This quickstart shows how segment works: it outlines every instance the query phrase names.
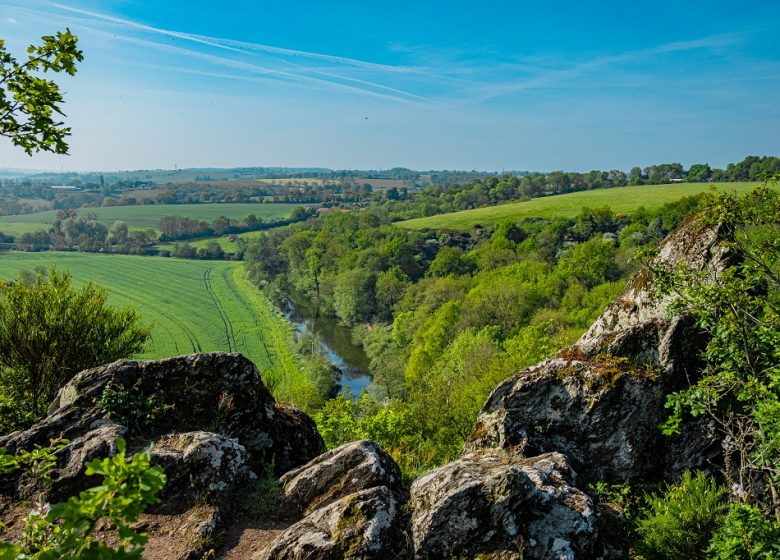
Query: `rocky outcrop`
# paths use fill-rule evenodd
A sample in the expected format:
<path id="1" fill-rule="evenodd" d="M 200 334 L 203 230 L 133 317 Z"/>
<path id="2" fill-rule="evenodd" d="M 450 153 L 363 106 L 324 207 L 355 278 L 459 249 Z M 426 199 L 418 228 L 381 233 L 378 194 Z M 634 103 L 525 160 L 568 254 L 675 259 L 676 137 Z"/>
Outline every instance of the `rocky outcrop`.
<path id="1" fill-rule="evenodd" d="M 610 305 L 573 347 L 504 381 L 491 394 L 481 412 L 464 450 L 467 454 L 482 449 L 501 448 L 528 456 L 555 451 L 564 453 L 584 480 L 646 481 L 679 476 L 684 470 L 706 467 L 719 453 L 719 444 L 713 436 L 712 427 L 703 422 L 689 422 L 680 437 L 663 437 L 658 428 L 667 413 L 664 407 L 667 394 L 685 384 L 696 375 L 700 366 L 698 357 L 706 341 L 685 316 L 668 317 L 669 298 L 656 295 L 651 284 L 651 275 L 643 270 L 629 282 L 621 297 Z M 680 263 L 707 279 L 719 274 L 729 263 L 728 256 L 719 241 L 717 230 L 702 229 L 692 217 L 660 245 L 653 267 L 671 269 Z"/>
<path id="2" fill-rule="evenodd" d="M 575 476 L 565 457 L 557 452 L 527 459 L 499 452 L 471 454 L 428 473 L 414 482 L 411 489 L 411 526 L 416 559 L 437 559 L 486 557 L 528 559 L 593 557 L 597 534 L 595 509 L 589 497 L 573 486 Z"/>
<path id="3" fill-rule="evenodd" d="M 633 365 L 653 367 L 671 383 L 696 374 L 700 366 L 697 357 L 706 340 L 684 316 L 669 317 L 668 310 L 674 296 L 657 294 L 652 282 L 652 273 L 643 269 L 630 280 L 620 297 L 610 304 L 575 344 L 579 351 L 589 356 L 603 354 L 626 357 Z M 720 240 L 720 230 L 701 226 L 694 216 L 690 216 L 674 232 L 661 242 L 651 267 L 669 271 L 682 264 L 692 273 L 701 274 L 703 279 L 716 277 L 731 263 L 731 257 Z"/>
<path id="4" fill-rule="evenodd" d="M 239 354 L 204 353 L 153 361 L 121 361 L 81 372 L 62 388 L 50 407 L 48 416 L 28 430 L 0 437 L 0 446 L 13 453 L 20 449 L 30 449 L 35 445 L 47 445 L 51 438 L 63 437 L 74 442 L 96 428 L 108 418 L 129 428 L 131 435 L 143 441 L 155 441 L 165 434 L 198 431 L 214 432 L 236 440 L 246 449 L 250 466 L 257 468 L 273 462 L 278 475 L 309 461 L 323 451 L 324 443 L 312 420 L 294 407 L 276 402 L 262 383 L 257 369 L 252 362 Z"/>
<path id="5" fill-rule="evenodd" d="M 154 536 L 148 549 L 162 548 L 163 554 L 155 557 L 190 559 L 213 555 L 215 540 L 222 534 L 245 487 L 244 499 L 251 499 L 256 472 L 265 475 L 269 465 L 273 465 L 278 476 L 318 456 L 325 447 L 312 419 L 292 406 L 276 402 L 265 387 L 255 366 L 240 354 L 206 353 L 153 361 L 121 361 L 79 373 L 60 390 L 46 417 L 29 429 L 0 437 L 0 447 L 13 454 L 49 444 L 50 439 L 62 437 L 70 442 L 56 453 L 57 461 L 50 486 L 20 472 L 0 476 L 0 521 L 17 521 L 13 510 L 2 506 L 23 501 L 60 501 L 100 481 L 85 475 L 87 462 L 115 454 L 119 436 L 127 440 L 129 453 L 150 449 L 152 463 L 165 469 L 168 481 L 159 496 L 162 501 L 141 518 Z"/>
<path id="6" fill-rule="evenodd" d="M 351 494 L 325 507 L 318 509 L 292 526 L 275 540 L 258 558 L 265 560 L 290 560 L 341 559 L 352 560 L 387 559 L 403 557 L 407 544 L 402 515 L 402 505 L 399 501 L 396 493 L 384 486 L 380 486 Z"/>
<path id="7" fill-rule="evenodd" d="M 318 457 L 309 463 L 282 476 L 280 480 L 279 510 L 287 515 L 298 516 L 312 512 L 350 494 L 375 487 L 384 486 L 396 493 L 401 492 L 401 476 L 400 471 L 394 460 L 375 442 L 367 440 L 350 443 L 330 451 Z"/>

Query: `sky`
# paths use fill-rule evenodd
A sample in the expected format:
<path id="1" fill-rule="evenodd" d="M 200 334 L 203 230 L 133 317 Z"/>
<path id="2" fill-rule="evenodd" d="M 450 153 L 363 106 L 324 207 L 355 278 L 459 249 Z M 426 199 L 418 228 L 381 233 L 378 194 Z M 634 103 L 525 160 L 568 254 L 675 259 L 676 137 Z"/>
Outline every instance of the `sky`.
<path id="1" fill-rule="evenodd" d="M 662 162 L 706 163 L 720 167 L 749 155 L 780 155 L 780 2 L 765 0 L 546 1 L 469 2 L 271 1 L 0 0 L 0 35 L 12 55 L 23 57 L 26 46 L 68 26 L 77 36 L 85 57 L 75 77 L 52 75 L 64 91 L 66 122 L 72 128 L 69 156 L 39 153 L 32 158 L 0 137 L 0 167 L 67 170 L 119 170 L 184 167 L 276 166 L 380 169 L 398 166 L 416 169 L 553 170 L 628 169 Z"/>

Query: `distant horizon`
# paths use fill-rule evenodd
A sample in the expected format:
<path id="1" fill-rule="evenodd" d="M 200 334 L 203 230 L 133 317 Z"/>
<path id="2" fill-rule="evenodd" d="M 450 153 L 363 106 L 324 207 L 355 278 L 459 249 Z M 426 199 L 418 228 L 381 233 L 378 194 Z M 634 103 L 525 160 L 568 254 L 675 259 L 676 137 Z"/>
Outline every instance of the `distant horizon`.
<path id="1" fill-rule="evenodd" d="M 30 158 L 4 138 L 0 140 L 0 167 L 56 170 L 234 168 L 260 161 L 266 167 L 325 167 L 333 169 L 385 169 L 540 170 L 620 169 L 669 162 L 722 166 L 748 154 L 778 153 L 780 109 L 773 100 L 780 87 L 780 44 L 774 34 L 780 19 L 780 4 L 763 2 L 746 8 L 726 0 L 677 2 L 587 4 L 570 0 L 552 5 L 491 0 L 478 4 L 456 0 L 445 6 L 400 0 L 390 7 L 351 0 L 332 4 L 304 0 L 294 6 L 238 0 L 225 5 L 177 0 L 154 4 L 121 0 L 6 0 L 0 8 L 1 36 L 11 54 L 23 58 L 26 46 L 68 26 L 78 38 L 85 57 L 74 77 L 49 74 L 62 87 L 67 125 L 72 128 L 70 157 L 42 153 Z"/>
<path id="2" fill-rule="evenodd" d="M 746 154 L 739 158 L 728 161 L 720 165 L 707 161 L 696 161 L 689 163 L 677 160 L 663 161 L 633 165 L 626 168 L 613 167 L 607 168 L 572 169 L 561 168 L 553 169 L 494 169 L 444 168 L 417 168 L 400 165 L 395 165 L 387 167 L 355 167 L 343 168 L 318 165 L 246 165 L 222 166 L 166 167 L 150 167 L 106 169 L 69 169 L 21 168 L 0 166 L 0 172 L 22 172 L 28 175 L 39 174 L 56 174 L 75 173 L 79 174 L 100 173 L 131 173 L 147 171 L 174 171 L 214 170 L 225 171 L 239 169 L 278 169 L 295 170 L 318 169 L 334 172 L 346 171 L 350 172 L 367 171 L 373 171 L 380 172 L 395 169 L 407 169 L 414 172 L 452 172 L 498 174 L 542 173 L 547 174 L 554 172 L 579 173 L 585 173 L 595 170 L 604 171 L 617 170 L 628 172 L 633 167 L 645 168 L 654 165 L 673 163 L 681 163 L 686 170 L 696 164 L 708 164 L 712 168 L 725 169 L 728 164 L 735 164 L 750 156 L 765 157 L 780 157 L 780 151 L 777 155 L 772 153 L 758 154 Z"/>

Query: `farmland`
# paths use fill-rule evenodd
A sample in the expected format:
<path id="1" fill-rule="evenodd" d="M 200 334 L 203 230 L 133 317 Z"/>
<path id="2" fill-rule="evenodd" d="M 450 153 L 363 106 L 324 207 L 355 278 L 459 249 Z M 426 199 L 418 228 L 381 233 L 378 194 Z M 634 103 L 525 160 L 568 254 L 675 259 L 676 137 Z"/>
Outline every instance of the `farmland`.
<path id="1" fill-rule="evenodd" d="M 105 288 L 113 305 L 132 305 L 140 311 L 144 323 L 153 325 L 151 342 L 140 358 L 157 358 L 202 351 L 222 351 L 241 352 L 257 365 L 268 385 L 281 390 L 289 383 L 295 382 L 300 374 L 292 349 L 292 333 L 290 325 L 259 292 L 244 279 L 243 267 L 239 263 L 190 261 L 138 256 L 48 252 L 35 254 L 13 252 L 0 255 L 0 279 L 12 279 L 20 270 L 55 265 L 60 269 L 70 271 L 77 286 L 92 280 Z"/>
<path id="2" fill-rule="evenodd" d="M 100 221 L 111 227 L 116 220 L 126 221 L 131 229 L 157 229 L 161 218 L 165 216 L 177 215 L 209 222 L 223 215 L 233 220 L 240 220 L 253 213 L 259 218 L 266 220 L 287 217 L 298 204 L 274 203 L 225 203 L 223 204 L 187 204 L 124 206 L 85 208 L 77 210 L 81 215 L 91 212 L 95 213 Z M 16 235 L 26 232 L 47 229 L 56 219 L 57 211 L 47 211 L 38 213 L 4 216 L 0 217 L 0 232 Z"/>
<path id="3" fill-rule="evenodd" d="M 532 199 L 528 201 L 512 203 L 408 220 L 395 224 L 401 227 L 412 229 L 450 229 L 466 231 L 478 224 L 486 227 L 495 225 L 505 220 L 532 217 L 548 218 L 559 217 L 569 218 L 577 215 L 583 207 L 598 208 L 608 206 L 617 214 L 627 214 L 641 207 L 652 209 L 688 196 L 703 192 L 714 186 L 721 190 L 734 190 L 740 193 L 747 193 L 760 183 L 746 182 L 731 182 L 713 185 L 704 183 L 689 183 L 633 186 L 593 190 Z"/>

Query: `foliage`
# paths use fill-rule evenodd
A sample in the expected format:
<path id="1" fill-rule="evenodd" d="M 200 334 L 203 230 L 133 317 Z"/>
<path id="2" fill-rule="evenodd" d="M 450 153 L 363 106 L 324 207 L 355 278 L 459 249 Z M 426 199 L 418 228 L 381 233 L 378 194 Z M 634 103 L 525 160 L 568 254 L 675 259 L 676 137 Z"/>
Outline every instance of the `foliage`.
<path id="1" fill-rule="evenodd" d="M 708 417 L 716 422 L 724 437 L 725 475 L 738 501 L 745 503 L 758 503 L 780 515 L 780 296 L 780 198 L 775 191 L 763 187 L 744 197 L 728 194 L 712 195 L 701 219 L 703 227 L 719 227 L 735 263 L 712 280 L 685 267 L 654 271 L 659 290 L 677 295 L 672 312 L 691 314 L 699 328 L 708 333 L 710 339 L 703 356 L 707 365 L 700 378 L 690 387 L 669 396 L 667 404 L 672 414 L 664 426 L 666 433 L 678 433 L 685 414 Z"/>
<path id="2" fill-rule="evenodd" d="M 645 560 L 704 560 L 713 531 L 719 527 L 727 508 L 725 488 L 719 486 L 700 471 L 694 476 L 689 473 L 684 474 L 681 484 L 667 486 L 659 495 L 647 495 L 647 504 L 643 509 L 637 524 L 637 532 L 640 539 L 636 546 Z"/>
<path id="3" fill-rule="evenodd" d="M 53 266 L 48 274 L 39 274 L 30 286 L 20 280 L 0 286 L 0 378 L 5 394 L 17 400 L 18 406 L 37 415 L 41 414 L 63 384 L 79 371 L 128 356 L 141 350 L 149 336 L 150 329 L 139 325 L 139 315 L 131 308 L 116 310 L 107 304 L 107 294 L 103 288 L 91 283 L 79 290 L 73 288 L 71 273 L 61 273 Z"/>
<path id="4" fill-rule="evenodd" d="M 83 54 L 77 47 L 78 39 L 67 28 L 65 32 L 57 32 L 56 36 L 44 36 L 40 46 L 29 45 L 27 61 L 20 61 L 6 51 L 4 41 L 0 39 L 0 135 L 5 136 L 30 155 L 41 150 L 64 154 L 69 150 L 64 138 L 70 134 L 70 129 L 57 120 L 57 115 L 63 115 L 60 106 L 63 100 L 58 85 L 50 80 L 38 76 L 39 72 L 65 72 L 71 76 L 76 73 L 76 63 L 83 60 Z"/>
<path id="5" fill-rule="evenodd" d="M 102 484 L 70 498 L 67 502 L 44 507 L 29 514 L 20 544 L 0 542 L 0 560 L 4 560 L 105 559 L 140 559 L 147 540 L 147 534 L 134 531 L 131 525 L 147 506 L 159 502 L 155 494 L 165 486 L 166 478 L 161 467 L 151 467 L 149 453 L 136 453 L 129 462 L 125 458 L 125 440 L 117 439 L 117 455 L 100 460 L 96 459 L 87 465 L 86 475 L 103 475 Z M 118 535 L 118 543 L 113 547 L 96 539 L 95 531 L 98 520 L 105 517 L 110 520 Z"/>
<path id="6" fill-rule="evenodd" d="M 11 473 L 18 470 L 23 470 L 35 478 L 42 481 L 45 485 L 50 485 L 52 481 L 51 475 L 57 463 L 55 454 L 69 443 L 69 441 L 61 438 L 50 439 L 50 445 L 46 447 L 42 447 L 36 444 L 31 451 L 23 450 L 19 452 L 14 456 L 6 453 L 4 449 L 0 448 L 0 475 Z"/>
<path id="7" fill-rule="evenodd" d="M 160 390 L 146 396 L 137 384 L 128 389 L 116 388 L 109 384 L 104 390 L 98 402 L 98 406 L 104 411 L 106 418 L 110 418 L 127 427 L 130 433 L 143 434 L 153 425 L 155 421 L 174 406 L 165 404 L 165 393 Z"/>
<path id="8" fill-rule="evenodd" d="M 780 557 L 780 523 L 767 518 L 759 508 L 752 505 L 740 504 L 731 507 L 721 526 L 715 533 L 709 548 L 709 557 L 713 560 L 775 560 Z"/>
<path id="9" fill-rule="evenodd" d="M 30 254 L 17 252 L 2 256 L 1 278 L 7 279 L 23 270 L 48 265 L 53 261 L 72 272 L 75 285 L 82 285 L 92 279 L 109 290 L 109 302 L 117 306 L 130 304 L 143 309 L 143 320 L 154 325 L 151 339 L 139 358 L 154 359 L 201 351 L 231 350 L 241 352 L 256 364 L 265 383 L 277 399 L 289 401 L 306 410 L 316 406 L 325 398 L 304 370 L 295 351 L 293 330 L 284 317 L 247 279 L 241 263 L 186 261 L 159 258 L 117 255 L 87 255 L 78 253 Z M 0 414 L 0 422 L 5 421 L 9 425 L 19 411 L 14 398 L 4 399 L 0 390 L 0 412 L 8 409 L 9 415 Z M 17 427 L 31 423 L 35 418 L 20 417 Z M 184 297 L 188 305 L 181 305 Z"/>

